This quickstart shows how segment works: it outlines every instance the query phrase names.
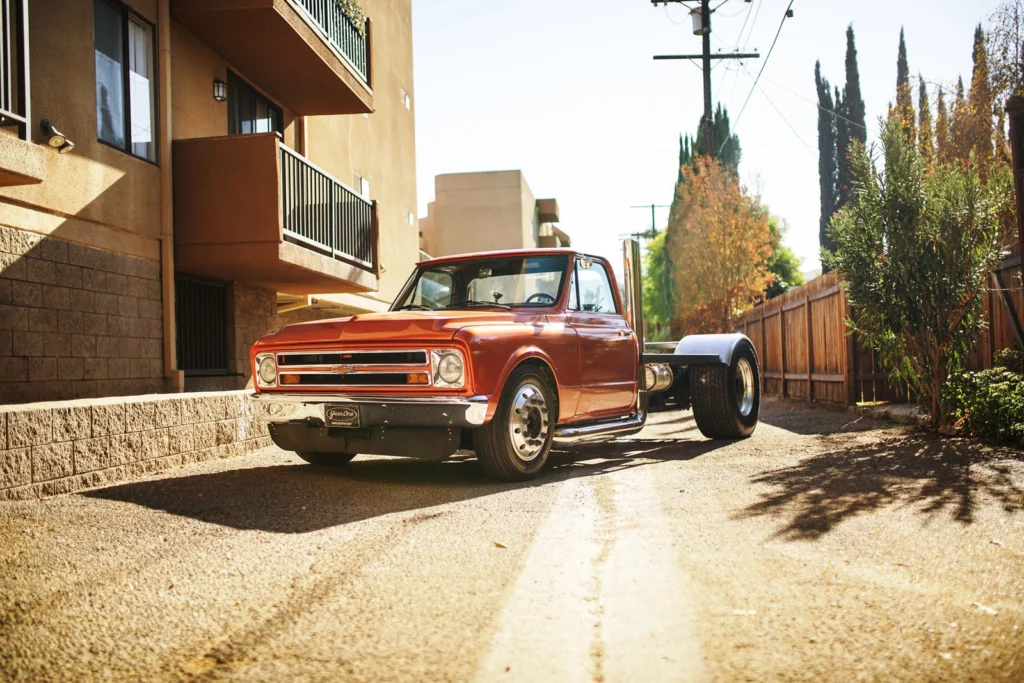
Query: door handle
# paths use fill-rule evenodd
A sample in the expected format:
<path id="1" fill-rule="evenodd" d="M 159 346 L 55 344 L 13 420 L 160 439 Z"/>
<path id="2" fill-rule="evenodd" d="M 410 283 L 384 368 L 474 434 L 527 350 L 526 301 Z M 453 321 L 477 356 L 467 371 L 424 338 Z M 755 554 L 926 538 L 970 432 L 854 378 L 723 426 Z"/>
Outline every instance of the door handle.
<path id="1" fill-rule="evenodd" d="M 625 329 L 620 329 L 618 332 L 619 336 L 626 337 L 631 335 L 631 330 Z"/>

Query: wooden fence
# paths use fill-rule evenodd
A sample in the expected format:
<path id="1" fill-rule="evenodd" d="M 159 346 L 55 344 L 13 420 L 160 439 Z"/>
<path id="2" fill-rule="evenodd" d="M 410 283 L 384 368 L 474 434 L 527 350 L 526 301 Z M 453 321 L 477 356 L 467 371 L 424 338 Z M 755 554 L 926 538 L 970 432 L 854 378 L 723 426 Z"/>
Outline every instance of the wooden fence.
<path id="1" fill-rule="evenodd" d="M 906 400 L 906 389 L 891 386 L 888 371 L 880 362 L 875 351 L 861 343 L 857 336 L 847 334 L 845 322 L 849 309 L 838 273 L 829 273 L 752 309 L 740 319 L 739 327 L 753 342 L 760 362 L 763 393 L 846 406 L 861 402 Z M 1024 345 L 1021 322 L 1024 300 L 1020 277 L 1020 257 L 1011 255 L 992 276 L 983 301 L 985 319 L 988 323 L 967 363 L 969 369 L 977 370 L 991 367 L 993 353 L 1000 349 Z"/>

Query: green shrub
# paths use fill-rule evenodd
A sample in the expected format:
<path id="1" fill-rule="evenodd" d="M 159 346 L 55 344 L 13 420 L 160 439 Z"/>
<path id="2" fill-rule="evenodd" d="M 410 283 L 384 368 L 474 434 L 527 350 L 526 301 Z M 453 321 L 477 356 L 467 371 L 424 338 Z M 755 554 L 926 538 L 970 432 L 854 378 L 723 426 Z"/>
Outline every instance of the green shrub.
<path id="1" fill-rule="evenodd" d="M 941 399 L 945 416 L 954 429 L 961 433 L 990 438 L 1002 443 L 1012 443 L 1019 446 L 1024 445 L 1024 376 L 1005 367 L 995 367 L 981 372 L 958 372 L 951 374 L 942 390 Z M 1020 362 L 1022 355 L 1018 350 L 1012 360 Z"/>
<path id="2" fill-rule="evenodd" d="M 1002 367 L 1019 374 L 1024 374 L 1024 350 L 1017 348 L 1009 348 L 995 352 L 993 359 L 993 363 L 994 367 Z"/>

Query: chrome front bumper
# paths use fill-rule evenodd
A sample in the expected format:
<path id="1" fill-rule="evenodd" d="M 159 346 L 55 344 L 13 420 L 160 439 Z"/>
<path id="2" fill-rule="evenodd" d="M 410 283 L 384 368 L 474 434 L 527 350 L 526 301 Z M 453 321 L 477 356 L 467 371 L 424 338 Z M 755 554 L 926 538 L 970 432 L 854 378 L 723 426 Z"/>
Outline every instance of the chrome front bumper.
<path id="1" fill-rule="evenodd" d="M 488 398 L 481 396 L 468 398 L 456 397 L 389 397 L 325 395 L 253 394 L 247 396 L 255 418 L 268 423 L 302 423 L 319 426 L 326 426 L 326 407 L 331 406 L 346 406 L 358 408 L 360 415 L 360 427 L 444 427 L 473 428 L 484 424 L 488 406 Z"/>

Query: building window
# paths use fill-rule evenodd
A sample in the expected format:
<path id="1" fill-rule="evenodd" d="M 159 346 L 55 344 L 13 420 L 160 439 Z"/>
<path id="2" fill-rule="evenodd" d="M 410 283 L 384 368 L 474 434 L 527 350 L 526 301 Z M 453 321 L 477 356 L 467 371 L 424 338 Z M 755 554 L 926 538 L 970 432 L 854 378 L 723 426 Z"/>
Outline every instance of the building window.
<path id="1" fill-rule="evenodd" d="M 121 4 L 110 0 L 95 0 L 94 35 L 95 49 L 97 128 L 99 140 L 149 161 L 156 162 L 155 114 L 156 106 L 155 82 L 156 74 L 156 58 L 153 26 Z"/>
<path id="2" fill-rule="evenodd" d="M 411 99 L 404 89 L 402 88 L 401 93 L 402 102 L 407 110 L 411 110 Z"/>
<path id="3" fill-rule="evenodd" d="M 190 375 L 223 375 L 229 373 L 228 298 L 227 284 L 205 280 L 181 274 L 175 274 L 175 300 L 178 368 Z"/>
<path id="4" fill-rule="evenodd" d="M 410 226 L 415 226 L 416 224 L 415 216 L 412 211 L 407 211 L 407 221 Z"/>
<path id="5" fill-rule="evenodd" d="M 368 180 L 357 173 L 353 173 L 353 189 L 362 197 L 368 201 L 370 201 L 370 184 Z"/>
<path id="6" fill-rule="evenodd" d="M 283 113 L 281 109 L 242 78 L 229 70 L 228 75 L 228 131 L 230 135 L 238 135 L 275 132 L 283 135 Z"/>

